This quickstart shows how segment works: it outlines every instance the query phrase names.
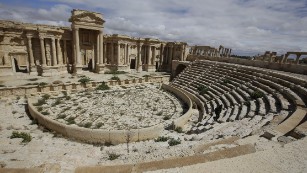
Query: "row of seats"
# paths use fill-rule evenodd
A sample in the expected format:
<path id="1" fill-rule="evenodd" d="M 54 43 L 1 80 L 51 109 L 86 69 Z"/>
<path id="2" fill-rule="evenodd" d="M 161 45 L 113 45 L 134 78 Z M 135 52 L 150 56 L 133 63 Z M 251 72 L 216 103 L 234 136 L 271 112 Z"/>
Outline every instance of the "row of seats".
<path id="1" fill-rule="evenodd" d="M 171 85 L 178 87 L 198 97 L 203 103 L 205 112 L 204 119 L 196 125 L 201 124 L 219 122 L 225 122 L 243 119 L 243 118 L 247 117 L 251 118 L 256 115 L 260 115 L 264 117 L 269 113 L 277 114 L 282 111 L 289 111 L 289 113 L 294 112 L 300 107 L 306 107 L 307 101 L 307 82 L 304 81 L 298 78 L 287 75 L 281 74 L 275 71 L 258 68 L 218 62 L 208 61 L 202 60 L 204 61 L 194 61 L 180 74 L 171 82 Z M 202 85 L 208 88 L 204 94 L 199 94 L 198 87 Z M 223 106 L 218 118 L 217 116 L 216 118 L 215 111 L 218 106 Z M 253 95 L 258 92 L 263 93 L 264 97 L 258 98 L 254 98 Z M 286 116 L 280 121 L 283 122 L 290 116 Z"/>

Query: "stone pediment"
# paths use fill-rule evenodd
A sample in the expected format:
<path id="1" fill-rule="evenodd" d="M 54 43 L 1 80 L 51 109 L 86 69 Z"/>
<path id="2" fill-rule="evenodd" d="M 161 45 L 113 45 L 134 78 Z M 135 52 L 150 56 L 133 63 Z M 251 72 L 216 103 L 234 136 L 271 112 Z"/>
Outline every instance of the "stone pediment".
<path id="1" fill-rule="evenodd" d="M 73 22 L 71 23 L 78 22 L 93 23 L 97 24 L 102 25 L 105 21 L 101 18 L 97 16 L 93 13 L 87 12 L 79 14 L 76 15 L 73 15 L 69 20 L 69 22 Z"/>

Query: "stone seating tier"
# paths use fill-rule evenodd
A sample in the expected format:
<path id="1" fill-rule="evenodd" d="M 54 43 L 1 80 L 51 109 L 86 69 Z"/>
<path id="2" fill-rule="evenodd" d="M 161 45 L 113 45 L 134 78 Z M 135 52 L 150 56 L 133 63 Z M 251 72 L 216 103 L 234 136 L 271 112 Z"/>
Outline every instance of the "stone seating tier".
<path id="1" fill-rule="evenodd" d="M 205 116 L 203 120 L 214 121 L 210 116 L 214 115 L 214 110 L 218 105 L 222 105 L 223 108 L 218 121 L 223 122 L 232 121 L 248 117 L 254 117 L 256 114 L 265 116 L 265 115 L 271 113 L 277 113 L 283 110 L 287 110 L 295 108 L 295 105 L 306 106 L 304 100 L 306 101 L 307 95 L 307 82 L 289 75 L 284 75 L 276 72 L 237 65 L 226 63 L 203 61 L 198 61 L 193 63 L 189 70 L 182 72 L 186 73 L 183 77 L 184 80 L 177 80 L 184 83 L 184 87 L 179 87 L 193 94 L 204 103 L 204 110 L 209 116 Z M 265 97 L 254 100 L 251 100 L 251 95 L 256 89 L 264 93 Z M 204 85 L 210 88 L 204 95 L 198 94 L 197 86 Z M 226 84 L 223 82 L 226 78 L 230 82 Z M 178 82 L 174 82 L 177 86 L 182 84 Z M 265 124 L 267 120 L 262 119 L 264 124 Z M 292 82 L 297 85 L 291 84 Z"/>

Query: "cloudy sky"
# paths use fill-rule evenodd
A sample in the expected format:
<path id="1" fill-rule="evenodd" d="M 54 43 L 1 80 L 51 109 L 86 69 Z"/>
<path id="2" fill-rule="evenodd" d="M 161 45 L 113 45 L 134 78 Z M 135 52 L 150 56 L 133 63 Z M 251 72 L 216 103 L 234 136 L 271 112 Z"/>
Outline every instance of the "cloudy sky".
<path id="1" fill-rule="evenodd" d="M 103 13 L 105 20 L 105 33 L 110 34 L 116 33 L 139 37 L 152 37 L 167 41 L 182 41 L 186 42 L 190 45 L 208 45 L 216 47 L 222 45 L 233 49 L 233 54 L 248 55 L 263 54 L 265 50 L 277 51 L 279 55 L 289 51 L 307 51 L 307 0 L 25 0 L 0 0 L 0 19 L 15 20 L 26 22 L 56 25 L 65 25 L 69 26 L 68 18 L 70 17 L 70 11 L 75 8 L 99 12 Z"/>

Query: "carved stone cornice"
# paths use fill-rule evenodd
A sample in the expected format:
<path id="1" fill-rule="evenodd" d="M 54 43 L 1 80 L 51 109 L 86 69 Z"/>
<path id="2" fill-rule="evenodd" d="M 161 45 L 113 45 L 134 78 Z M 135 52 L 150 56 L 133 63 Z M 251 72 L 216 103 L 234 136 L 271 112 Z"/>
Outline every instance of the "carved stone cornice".
<path id="1" fill-rule="evenodd" d="M 69 20 L 69 22 L 73 22 L 71 23 L 78 22 L 84 22 L 86 21 L 82 20 L 82 18 L 89 17 L 93 19 L 94 19 L 94 23 L 101 25 L 106 22 L 101 18 L 97 17 L 95 14 L 88 12 L 84 12 L 84 13 L 72 16 L 71 17 Z"/>

